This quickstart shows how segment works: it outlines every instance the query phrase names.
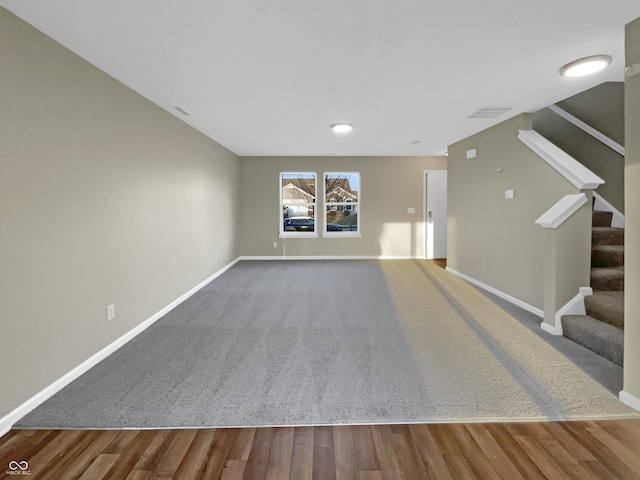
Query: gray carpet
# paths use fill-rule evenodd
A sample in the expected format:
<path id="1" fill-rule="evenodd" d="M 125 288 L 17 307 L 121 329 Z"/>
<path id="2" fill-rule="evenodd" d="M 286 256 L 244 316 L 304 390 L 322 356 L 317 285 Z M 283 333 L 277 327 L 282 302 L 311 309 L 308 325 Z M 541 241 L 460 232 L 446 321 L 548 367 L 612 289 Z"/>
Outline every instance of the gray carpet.
<path id="1" fill-rule="evenodd" d="M 564 339 L 541 336 L 535 320 L 517 308 L 501 304 L 429 261 L 303 261 L 239 262 L 235 266 L 21 420 L 16 428 L 147 428 L 425 422 L 548 419 L 561 420 L 639 415 L 618 401 L 615 393 L 621 388 L 622 369 Z"/>

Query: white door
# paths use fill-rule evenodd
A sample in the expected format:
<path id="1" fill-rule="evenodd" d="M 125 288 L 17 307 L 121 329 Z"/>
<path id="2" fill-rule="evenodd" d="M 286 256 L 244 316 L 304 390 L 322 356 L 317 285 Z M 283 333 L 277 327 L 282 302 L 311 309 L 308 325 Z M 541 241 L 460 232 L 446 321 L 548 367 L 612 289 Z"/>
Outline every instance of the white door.
<path id="1" fill-rule="evenodd" d="M 425 211 L 425 258 L 430 259 L 442 259 L 446 258 L 447 238 L 447 207 L 446 203 L 447 195 L 447 171 L 438 171 L 425 171 L 425 196 L 426 200 Z"/>

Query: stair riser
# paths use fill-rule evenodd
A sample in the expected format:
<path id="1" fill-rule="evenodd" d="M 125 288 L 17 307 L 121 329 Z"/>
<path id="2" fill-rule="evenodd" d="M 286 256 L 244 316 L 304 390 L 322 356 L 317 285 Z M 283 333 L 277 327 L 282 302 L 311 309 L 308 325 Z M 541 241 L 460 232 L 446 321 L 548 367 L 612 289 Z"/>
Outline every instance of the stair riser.
<path id="1" fill-rule="evenodd" d="M 624 291 L 624 277 L 604 277 L 591 277 L 591 288 L 596 291 Z"/>
<path id="2" fill-rule="evenodd" d="M 576 315 L 562 316 L 563 335 L 566 337 L 588 349 L 620 366 L 623 366 L 624 334 L 622 330 L 609 326 L 598 326 L 599 322 L 588 317 Z"/>
<path id="3" fill-rule="evenodd" d="M 589 302 L 589 297 L 585 297 L 585 307 L 587 315 L 588 315 L 600 321 L 621 329 L 624 329 L 624 311 L 618 311 L 610 309 L 605 306 L 592 303 Z"/>
<path id="4" fill-rule="evenodd" d="M 624 253 L 617 251 L 607 251 L 593 250 L 591 257 L 591 266 L 595 268 L 604 267 L 615 267 L 624 265 Z"/>
<path id="5" fill-rule="evenodd" d="M 622 228 L 617 230 L 603 231 L 592 231 L 592 245 L 596 246 L 607 245 L 624 245 L 624 234 Z"/>
<path id="6" fill-rule="evenodd" d="M 606 227 L 611 226 L 612 218 L 612 212 L 594 211 L 592 213 L 592 227 Z"/>

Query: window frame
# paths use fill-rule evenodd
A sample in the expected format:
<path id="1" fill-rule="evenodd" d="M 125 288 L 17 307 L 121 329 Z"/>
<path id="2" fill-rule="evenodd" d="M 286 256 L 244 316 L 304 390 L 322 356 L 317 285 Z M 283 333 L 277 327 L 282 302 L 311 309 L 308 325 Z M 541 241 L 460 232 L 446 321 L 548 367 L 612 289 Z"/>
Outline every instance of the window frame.
<path id="1" fill-rule="evenodd" d="M 339 172 L 333 171 L 328 172 L 323 172 L 322 178 L 323 200 L 323 206 L 322 213 L 323 217 L 322 226 L 322 234 L 323 238 L 358 238 L 362 236 L 361 231 L 361 176 L 360 172 L 350 171 Z M 357 177 L 357 198 L 355 201 L 350 199 L 340 202 L 332 202 L 327 200 L 327 193 L 326 189 L 327 183 L 327 176 L 351 176 L 353 175 Z M 334 207 L 339 211 L 338 207 L 342 207 L 342 210 L 351 212 L 356 211 L 357 218 L 356 227 L 357 231 L 327 231 L 327 212 Z"/>
<path id="2" fill-rule="evenodd" d="M 318 204 L 317 200 L 318 184 L 318 176 L 317 172 L 295 172 L 288 171 L 284 172 L 280 172 L 278 176 L 279 186 L 279 238 L 318 238 L 318 226 L 320 225 L 318 221 Z M 307 202 L 297 203 L 285 202 L 283 198 L 284 180 L 284 176 L 294 175 L 298 178 L 303 178 L 306 176 L 313 176 L 314 182 L 314 198 L 313 202 Z M 307 211 L 310 205 L 314 213 L 312 217 L 314 224 L 314 232 L 296 231 L 284 231 L 284 224 L 286 220 L 284 214 L 284 207 L 292 205 L 299 206 L 307 206 Z"/>

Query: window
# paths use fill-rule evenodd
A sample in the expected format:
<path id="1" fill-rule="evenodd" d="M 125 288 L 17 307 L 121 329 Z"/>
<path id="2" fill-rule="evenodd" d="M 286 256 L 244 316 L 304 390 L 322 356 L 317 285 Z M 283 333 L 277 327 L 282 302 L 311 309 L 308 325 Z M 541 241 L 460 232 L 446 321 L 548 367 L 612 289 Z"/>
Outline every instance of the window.
<path id="1" fill-rule="evenodd" d="M 340 237 L 360 235 L 359 218 L 360 174 L 355 172 L 333 172 L 324 174 L 325 223 L 324 236 L 333 236 Z"/>
<path id="2" fill-rule="evenodd" d="M 280 210 L 281 214 L 279 223 L 280 225 L 280 236 L 294 237 L 317 236 L 315 228 L 316 182 L 316 173 L 280 173 L 280 202 L 281 206 Z"/>

